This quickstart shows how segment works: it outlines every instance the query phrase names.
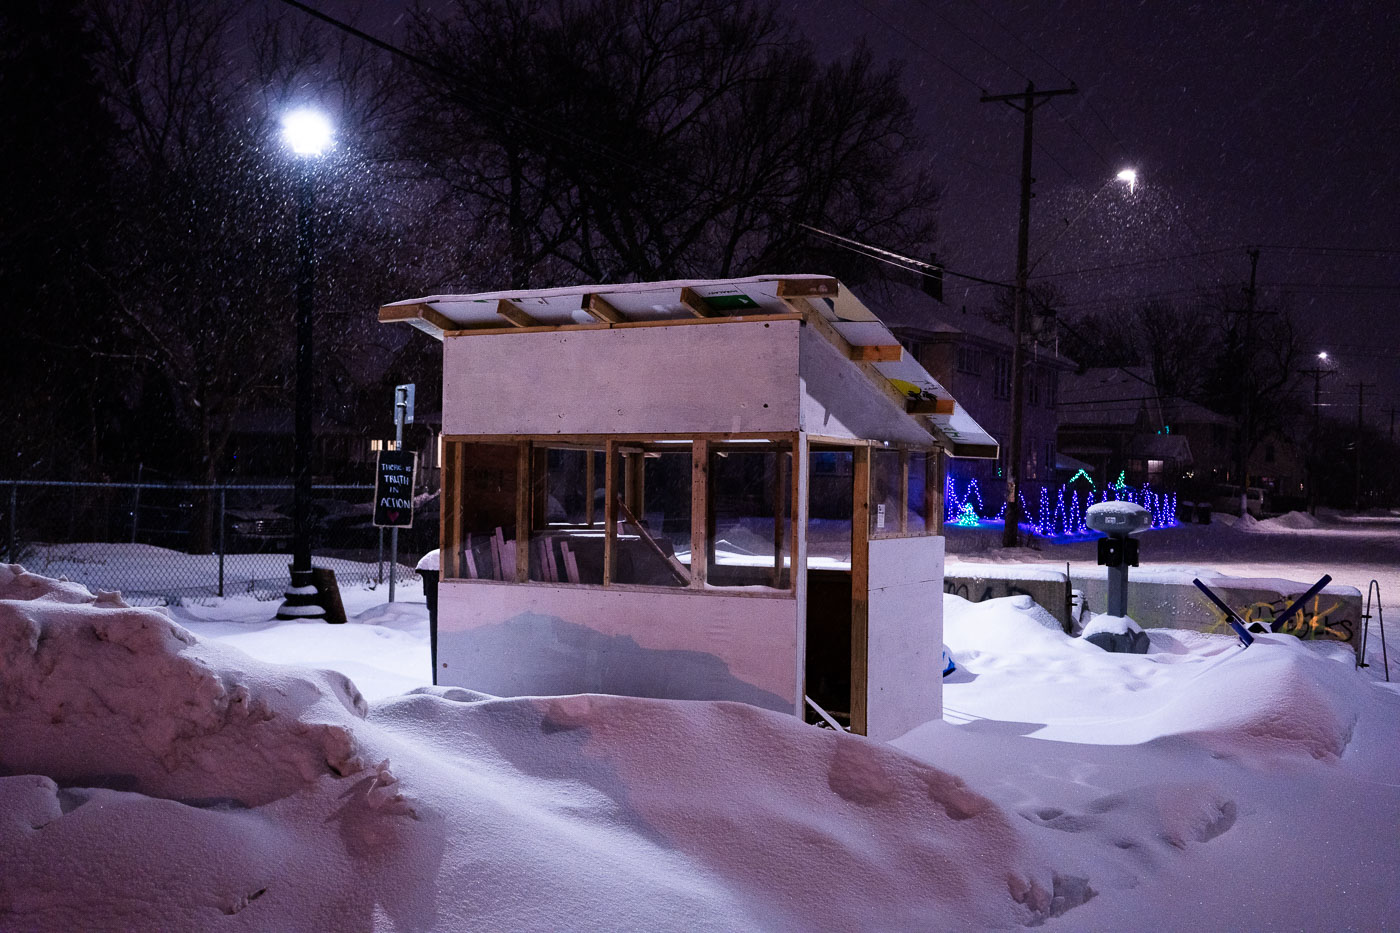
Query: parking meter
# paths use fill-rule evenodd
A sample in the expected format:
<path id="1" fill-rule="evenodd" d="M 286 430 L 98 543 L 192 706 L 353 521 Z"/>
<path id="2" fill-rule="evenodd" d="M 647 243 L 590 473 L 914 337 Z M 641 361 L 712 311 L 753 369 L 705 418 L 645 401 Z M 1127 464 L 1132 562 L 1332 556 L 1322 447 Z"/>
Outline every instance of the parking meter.
<path id="1" fill-rule="evenodd" d="M 1131 536 L 1148 528 L 1151 523 L 1151 514 L 1142 506 L 1126 501 L 1101 502 L 1089 507 L 1086 514 L 1086 524 L 1092 530 L 1104 533 L 1107 537 L 1098 540 L 1098 565 L 1108 566 L 1108 615 L 1122 617 L 1126 616 L 1128 567 L 1139 565 L 1139 542 Z"/>

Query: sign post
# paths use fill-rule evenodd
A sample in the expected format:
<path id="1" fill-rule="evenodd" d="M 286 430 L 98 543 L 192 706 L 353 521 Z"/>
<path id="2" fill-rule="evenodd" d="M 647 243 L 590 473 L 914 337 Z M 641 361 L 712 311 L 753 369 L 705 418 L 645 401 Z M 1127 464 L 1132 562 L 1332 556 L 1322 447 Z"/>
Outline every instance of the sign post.
<path id="1" fill-rule="evenodd" d="M 398 552 L 398 528 L 412 526 L 413 514 L 413 493 L 416 475 L 416 454 L 403 451 L 403 425 L 413 422 L 415 383 L 395 387 L 394 419 L 395 425 L 395 450 L 391 453 L 381 451 L 377 468 L 374 519 L 374 525 L 390 528 L 390 572 L 388 601 L 394 603 Z"/>

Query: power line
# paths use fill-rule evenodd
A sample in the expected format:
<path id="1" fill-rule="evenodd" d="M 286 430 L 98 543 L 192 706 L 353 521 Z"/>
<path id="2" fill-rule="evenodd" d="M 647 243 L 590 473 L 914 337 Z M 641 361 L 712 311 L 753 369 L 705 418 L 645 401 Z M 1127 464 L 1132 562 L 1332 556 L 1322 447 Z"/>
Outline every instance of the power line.
<path id="1" fill-rule="evenodd" d="M 1030 80 L 1030 76 L 1027 75 L 1014 65 L 955 24 L 930 4 L 928 0 L 919 0 L 920 3 L 946 25 L 968 41 L 986 53 L 992 58 L 1025 80 Z"/>
<path id="2" fill-rule="evenodd" d="M 901 28 L 873 10 L 861 0 L 850 0 L 856 5 L 889 29 L 902 37 L 912 45 L 922 51 L 935 61 L 979 91 L 985 93 L 985 88 L 979 83 L 916 40 Z"/>

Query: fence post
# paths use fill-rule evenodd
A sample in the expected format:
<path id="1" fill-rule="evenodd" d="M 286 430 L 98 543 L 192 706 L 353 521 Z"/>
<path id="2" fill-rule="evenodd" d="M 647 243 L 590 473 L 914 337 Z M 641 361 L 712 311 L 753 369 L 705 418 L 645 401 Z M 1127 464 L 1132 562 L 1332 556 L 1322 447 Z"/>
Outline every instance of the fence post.
<path id="1" fill-rule="evenodd" d="M 10 483 L 10 503 L 8 522 L 8 533 L 7 560 L 12 564 L 18 562 L 17 541 L 17 508 L 18 504 L 17 495 L 18 483 Z"/>
<path id="2" fill-rule="evenodd" d="M 224 597 L 225 575 L 225 517 L 226 491 L 225 487 L 220 487 L 218 525 L 218 594 L 220 598 Z"/>
<path id="3" fill-rule="evenodd" d="M 135 488 L 133 494 L 132 519 L 131 526 L 131 543 L 136 544 L 138 539 L 139 517 L 140 500 L 142 475 L 144 465 L 142 461 L 138 466 Z"/>

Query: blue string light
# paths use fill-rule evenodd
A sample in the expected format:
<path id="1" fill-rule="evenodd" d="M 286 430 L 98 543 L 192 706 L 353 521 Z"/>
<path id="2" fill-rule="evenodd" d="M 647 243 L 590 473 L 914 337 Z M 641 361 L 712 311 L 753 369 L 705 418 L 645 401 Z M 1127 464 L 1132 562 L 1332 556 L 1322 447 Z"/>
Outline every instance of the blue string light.
<path id="1" fill-rule="evenodd" d="M 1031 510 L 1023 494 L 1018 494 L 1022 517 L 1022 527 L 1041 537 L 1070 539 L 1090 535 L 1085 519 L 1088 508 L 1097 502 L 1130 501 L 1142 506 L 1151 514 L 1153 528 L 1176 527 L 1177 494 L 1154 490 L 1150 485 L 1135 488 L 1126 484 L 1126 475 L 1121 473 L 1116 482 L 1102 491 L 1092 490 L 1082 495 L 1080 489 L 1071 489 L 1070 484 L 1039 488 L 1038 508 Z M 950 472 L 945 481 L 945 524 L 964 527 L 1001 525 L 1004 521 L 1005 502 L 995 515 L 988 515 L 977 479 L 969 479 L 959 493 L 958 483 Z"/>

